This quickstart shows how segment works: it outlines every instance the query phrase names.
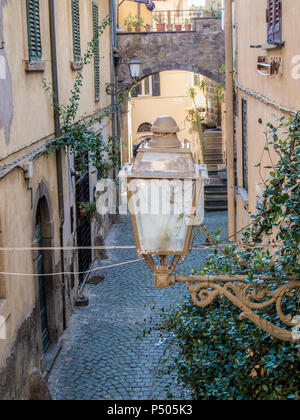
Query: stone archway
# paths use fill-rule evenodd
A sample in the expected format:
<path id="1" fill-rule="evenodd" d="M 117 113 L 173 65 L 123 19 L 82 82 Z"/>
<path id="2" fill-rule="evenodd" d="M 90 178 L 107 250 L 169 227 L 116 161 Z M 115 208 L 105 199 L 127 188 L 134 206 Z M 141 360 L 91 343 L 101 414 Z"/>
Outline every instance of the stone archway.
<path id="1" fill-rule="evenodd" d="M 119 78 L 120 88 L 127 88 L 131 86 L 133 82 L 130 73 L 128 63 L 135 53 L 143 63 L 142 70 L 142 79 L 153 74 L 165 71 L 179 70 L 188 71 L 200 74 L 213 80 L 218 83 L 224 81 L 224 74 L 220 72 L 220 68 L 225 62 L 225 38 L 221 23 L 221 19 L 214 18 L 200 19 L 195 19 L 194 31 L 188 32 L 163 32 L 119 33 L 118 36 L 118 49 L 121 59 L 119 69 Z"/>

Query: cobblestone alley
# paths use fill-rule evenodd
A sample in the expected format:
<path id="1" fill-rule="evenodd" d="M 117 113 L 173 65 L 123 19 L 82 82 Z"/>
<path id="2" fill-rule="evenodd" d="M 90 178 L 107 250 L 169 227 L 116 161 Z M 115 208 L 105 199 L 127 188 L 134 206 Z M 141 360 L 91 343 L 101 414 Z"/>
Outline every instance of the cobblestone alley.
<path id="1" fill-rule="evenodd" d="M 161 341 L 157 332 L 152 332 L 143 337 L 142 332 L 149 325 L 150 317 L 156 317 L 151 308 L 154 301 L 156 307 L 163 308 L 179 304 L 187 293 L 185 284 L 179 284 L 167 290 L 156 290 L 153 284 L 152 275 L 144 261 L 99 271 L 99 275 L 105 275 L 105 280 L 96 286 L 88 284 L 84 292 L 91 302 L 87 308 L 76 308 L 63 338 L 63 347 L 49 378 L 49 386 L 53 399 L 64 400 L 167 400 L 170 391 L 165 388 L 169 379 L 160 373 L 161 363 L 172 351 L 171 341 Z M 106 245 L 132 245 L 134 241 L 129 217 L 123 217 L 123 223 L 113 226 L 106 240 Z M 212 231 L 221 228 L 225 238 L 227 233 L 227 212 L 206 214 L 206 225 Z M 136 259 L 136 251 L 132 250 L 113 250 L 108 252 L 109 259 L 101 262 L 102 266 Z M 198 268 L 207 252 L 194 250 L 179 269 L 189 275 L 191 268 Z M 171 390 L 175 398 L 188 399 L 188 393 L 177 389 Z M 198 243 L 202 240 L 198 238 Z"/>

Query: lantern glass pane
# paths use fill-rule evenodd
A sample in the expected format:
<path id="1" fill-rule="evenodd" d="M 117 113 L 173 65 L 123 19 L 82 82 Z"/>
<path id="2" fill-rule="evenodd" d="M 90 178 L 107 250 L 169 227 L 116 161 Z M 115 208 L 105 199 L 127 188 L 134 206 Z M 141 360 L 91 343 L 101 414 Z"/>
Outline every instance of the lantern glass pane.
<path id="1" fill-rule="evenodd" d="M 129 188 L 132 194 L 129 204 L 130 210 L 135 214 L 137 229 L 140 245 L 139 251 L 143 254 L 165 252 L 172 254 L 182 253 L 184 250 L 189 224 L 191 220 L 193 197 L 195 189 L 195 181 L 189 180 L 147 180 L 135 179 L 130 181 Z"/>
<path id="2" fill-rule="evenodd" d="M 139 64 L 132 64 L 134 63 L 130 64 L 130 70 L 132 78 L 135 79 L 139 78 L 140 74 L 140 69 L 141 65 Z"/>

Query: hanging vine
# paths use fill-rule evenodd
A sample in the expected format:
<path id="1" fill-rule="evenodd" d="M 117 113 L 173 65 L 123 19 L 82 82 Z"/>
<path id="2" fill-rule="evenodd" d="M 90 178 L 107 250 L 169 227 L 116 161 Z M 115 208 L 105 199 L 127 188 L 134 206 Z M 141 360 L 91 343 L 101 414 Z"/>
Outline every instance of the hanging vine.
<path id="1" fill-rule="evenodd" d="M 116 107 L 128 96 L 128 91 L 121 92 L 114 106 L 110 106 L 102 110 L 96 115 L 91 117 L 78 119 L 78 113 L 80 102 L 81 91 L 83 84 L 83 71 L 86 66 L 91 64 L 93 58 L 100 38 L 106 29 L 111 23 L 111 19 L 108 14 L 103 20 L 99 26 L 98 31 L 93 40 L 88 43 L 86 51 L 82 59 L 83 68 L 77 72 L 71 94 L 67 104 L 61 104 L 57 106 L 60 118 L 61 128 L 61 136 L 49 145 L 49 152 L 53 152 L 58 149 L 67 148 L 71 154 L 79 157 L 76 170 L 85 172 L 90 165 L 97 171 L 98 177 L 105 177 L 109 172 L 118 166 L 118 154 L 120 145 L 116 138 L 110 135 L 107 140 L 100 131 L 100 133 L 96 133 L 93 127 L 96 123 L 101 124 L 105 118 L 111 118 L 116 111 Z M 44 78 L 43 83 L 44 88 L 52 97 L 54 96 L 52 88 Z M 88 155 L 88 159 L 83 158 Z"/>

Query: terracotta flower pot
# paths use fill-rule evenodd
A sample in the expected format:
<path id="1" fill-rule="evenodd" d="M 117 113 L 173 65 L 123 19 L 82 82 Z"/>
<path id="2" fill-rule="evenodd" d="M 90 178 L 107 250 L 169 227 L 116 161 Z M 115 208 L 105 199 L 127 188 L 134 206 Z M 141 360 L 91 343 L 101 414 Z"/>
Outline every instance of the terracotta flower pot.
<path id="1" fill-rule="evenodd" d="M 86 217 L 88 213 L 87 212 L 85 209 L 81 208 L 80 209 L 80 216 L 82 217 Z"/>
<path id="2" fill-rule="evenodd" d="M 135 32 L 141 32 L 141 27 L 135 27 Z"/>
<path id="3" fill-rule="evenodd" d="M 185 27 L 186 32 L 187 31 L 191 31 L 192 27 L 192 25 L 190 24 L 186 24 Z"/>
<path id="4" fill-rule="evenodd" d="M 169 31 L 169 32 L 173 31 L 173 25 L 172 24 L 168 24 L 167 27 L 167 31 Z"/>
<path id="5" fill-rule="evenodd" d="M 206 12 L 204 16 L 207 17 L 212 17 L 212 13 L 210 12 Z"/>
<path id="6" fill-rule="evenodd" d="M 164 32 L 165 30 L 166 24 L 164 23 L 157 23 L 156 27 L 158 32 Z"/>
<path id="7" fill-rule="evenodd" d="M 147 32 L 151 32 L 151 26 L 145 26 L 145 31 Z"/>
<path id="8" fill-rule="evenodd" d="M 197 18 L 201 18 L 201 12 L 197 12 L 196 15 Z"/>
<path id="9" fill-rule="evenodd" d="M 178 31 L 182 31 L 182 25 L 175 25 L 175 30 Z"/>
<path id="10" fill-rule="evenodd" d="M 127 32 L 133 32 L 133 31 L 132 27 L 127 27 Z"/>

